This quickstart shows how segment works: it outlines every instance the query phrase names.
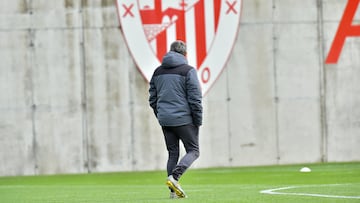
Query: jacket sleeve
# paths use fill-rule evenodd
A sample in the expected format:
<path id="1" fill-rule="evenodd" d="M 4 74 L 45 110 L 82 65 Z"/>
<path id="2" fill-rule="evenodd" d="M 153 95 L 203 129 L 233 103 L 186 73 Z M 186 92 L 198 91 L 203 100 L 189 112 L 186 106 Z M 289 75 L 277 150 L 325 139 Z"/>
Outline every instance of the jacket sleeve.
<path id="1" fill-rule="evenodd" d="M 196 71 L 193 67 L 188 73 L 186 78 L 187 98 L 190 108 L 192 113 L 193 123 L 196 126 L 201 126 L 202 124 L 202 115 L 203 111 L 202 106 L 202 94 L 200 84 L 198 80 L 197 73 Z"/>
<path id="2" fill-rule="evenodd" d="M 157 117 L 157 93 L 156 88 L 154 82 L 154 77 L 152 77 L 150 82 L 149 93 L 149 104 L 150 106 L 153 110 L 156 117 Z"/>

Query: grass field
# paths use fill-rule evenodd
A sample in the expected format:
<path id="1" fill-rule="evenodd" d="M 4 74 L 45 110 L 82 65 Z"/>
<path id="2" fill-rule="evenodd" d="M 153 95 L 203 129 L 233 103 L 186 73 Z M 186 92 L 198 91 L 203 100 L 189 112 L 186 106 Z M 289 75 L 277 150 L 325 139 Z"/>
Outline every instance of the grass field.
<path id="1" fill-rule="evenodd" d="M 329 164 L 316 164 L 306 165 L 313 170 L 308 173 L 298 172 L 303 165 L 270 166 L 262 167 L 219 168 L 205 169 L 190 169 L 183 177 L 181 181 L 182 186 L 189 197 L 186 199 L 168 200 L 169 192 L 165 185 L 165 171 L 149 172 L 110 173 L 75 175 L 38 176 L 16 177 L 0 177 L 0 203 L 43 202 L 87 202 L 180 202 L 247 202 L 251 203 L 256 202 L 296 203 L 301 202 L 360 202 L 360 163 L 333 163 Z"/>

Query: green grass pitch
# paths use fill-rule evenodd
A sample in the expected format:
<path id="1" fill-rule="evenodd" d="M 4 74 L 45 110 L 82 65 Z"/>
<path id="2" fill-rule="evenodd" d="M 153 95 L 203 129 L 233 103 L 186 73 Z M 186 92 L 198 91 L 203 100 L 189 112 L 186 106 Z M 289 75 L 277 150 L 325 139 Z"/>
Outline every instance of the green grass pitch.
<path id="1" fill-rule="evenodd" d="M 168 190 L 165 184 L 166 175 L 165 171 L 145 172 L 103 173 L 76 175 L 33 176 L 17 177 L 0 177 L 0 203 L 20 203 L 24 202 L 31 203 L 80 202 L 88 203 L 93 202 L 184 202 L 247 202 L 251 203 L 258 202 L 291 203 L 304 202 L 308 203 L 313 202 L 360 202 L 360 162 L 356 163 L 341 163 L 311 164 L 305 165 L 313 171 L 306 173 L 298 172 L 303 165 L 268 166 L 260 167 L 215 168 L 207 169 L 190 169 L 182 178 L 180 183 L 188 195 L 187 199 L 170 200 Z"/>

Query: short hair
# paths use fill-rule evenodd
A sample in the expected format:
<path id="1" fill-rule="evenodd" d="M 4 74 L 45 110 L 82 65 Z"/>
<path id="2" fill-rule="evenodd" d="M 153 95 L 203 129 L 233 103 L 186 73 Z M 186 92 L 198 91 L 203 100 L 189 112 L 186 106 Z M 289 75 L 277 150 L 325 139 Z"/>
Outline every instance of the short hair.
<path id="1" fill-rule="evenodd" d="M 186 49 L 187 49 L 186 46 L 185 42 L 184 42 L 180 40 L 177 40 L 175 41 L 171 44 L 170 51 L 173 51 L 181 54 L 185 56 L 187 52 Z"/>

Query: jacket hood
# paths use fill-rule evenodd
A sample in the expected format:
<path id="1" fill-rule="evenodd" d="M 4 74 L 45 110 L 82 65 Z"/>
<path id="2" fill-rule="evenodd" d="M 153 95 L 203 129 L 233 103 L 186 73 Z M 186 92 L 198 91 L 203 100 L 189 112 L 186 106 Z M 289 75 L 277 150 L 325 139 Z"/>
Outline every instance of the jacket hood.
<path id="1" fill-rule="evenodd" d="M 166 68 L 172 68 L 180 65 L 187 64 L 188 64 L 187 60 L 184 55 L 181 54 L 173 51 L 169 51 L 163 58 L 162 62 L 162 66 Z"/>

